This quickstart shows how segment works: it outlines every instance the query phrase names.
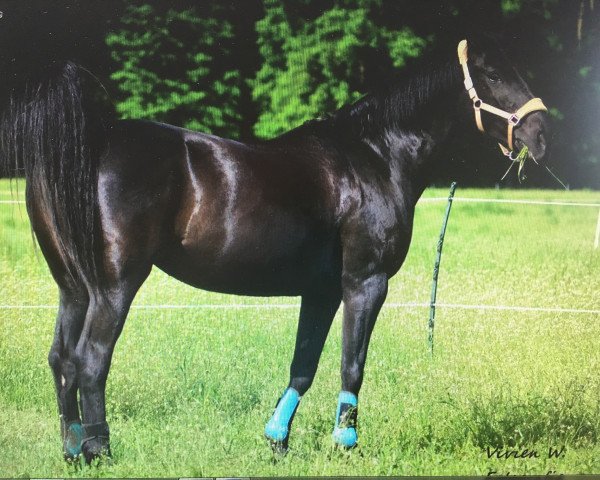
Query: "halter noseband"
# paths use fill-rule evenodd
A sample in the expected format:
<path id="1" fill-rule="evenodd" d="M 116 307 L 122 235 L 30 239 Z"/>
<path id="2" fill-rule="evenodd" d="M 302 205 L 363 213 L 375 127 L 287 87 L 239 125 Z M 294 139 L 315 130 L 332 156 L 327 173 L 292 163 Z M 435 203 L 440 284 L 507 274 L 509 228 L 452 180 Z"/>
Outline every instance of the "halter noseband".
<path id="1" fill-rule="evenodd" d="M 473 103 L 476 125 L 481 132 L 485 131 L 482 123 L 481 110 L 484 110 L 490 113 L 501 117 L 507 120 L 508 125 L 507 136 L 507 142 L 508 148 L 499 143 L 499 145 L 504 155 L 508 156 L 512 160 L 516 160 L 513 157 L 513 133 L 514 127 L 518 125 L 523 118 L 529 114 L 536 111 L 548 111 L 540 98 L 533 98 L 527 102 L 514 113 L 510 113 L 486 103 L 479 98 L 475 89 L 468 67 L 468 49 L 467 40 L 462 40 L 458 45 L 458 56 L 464 75 L 464 85 Z"/>

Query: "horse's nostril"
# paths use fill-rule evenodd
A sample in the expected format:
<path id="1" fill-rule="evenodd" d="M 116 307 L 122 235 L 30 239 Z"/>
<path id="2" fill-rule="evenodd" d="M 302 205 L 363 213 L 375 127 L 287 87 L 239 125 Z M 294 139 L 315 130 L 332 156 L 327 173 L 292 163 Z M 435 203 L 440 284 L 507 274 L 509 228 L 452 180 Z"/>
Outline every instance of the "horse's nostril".
<path id="1" fill-rule="evenodd" d="M 521 150 L 524 146 L 525 145 L 523 141 L 519 138 L 517 138 L 514 143 L 515 147 L 518 149 L 516 150 Z"/>
<path id="2" fill-rule="evenodd" d="M 543 145 L 545 142 L 544 134 L 543 130 L 540 130 L 537 135 L 537 139 L 538 145 Z"/>

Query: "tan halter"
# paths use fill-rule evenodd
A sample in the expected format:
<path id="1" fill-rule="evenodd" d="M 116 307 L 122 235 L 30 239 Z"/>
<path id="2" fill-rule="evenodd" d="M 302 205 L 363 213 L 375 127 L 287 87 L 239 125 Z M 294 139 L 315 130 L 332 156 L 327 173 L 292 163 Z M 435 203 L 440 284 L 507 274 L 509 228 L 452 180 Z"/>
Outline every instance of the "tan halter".
<path id="1" fill-rule="evenodd" d="M 507 137 L 507 142 L 508 148 L 499 143 L 499 145 L 503 153 L 513 160 L 513 133 L 514 127 L 518 125 L 523 118 L 529 114 L 536 111 L 548 111 L 540 98 L 533 98 L 527 102 L 514 113 L 510 113 L 486 103 L 479 98 L 473 84 L 468 67 L 468 49 L 467 40 L 462 40 L 458 45 L 458 56 L 464 75 L 464 85 L 473 103 L 476 125 L 481 132 L 485 131 L 482 123 L 481 110 L 483 110 L 506 119 L 508 124 Z"/>

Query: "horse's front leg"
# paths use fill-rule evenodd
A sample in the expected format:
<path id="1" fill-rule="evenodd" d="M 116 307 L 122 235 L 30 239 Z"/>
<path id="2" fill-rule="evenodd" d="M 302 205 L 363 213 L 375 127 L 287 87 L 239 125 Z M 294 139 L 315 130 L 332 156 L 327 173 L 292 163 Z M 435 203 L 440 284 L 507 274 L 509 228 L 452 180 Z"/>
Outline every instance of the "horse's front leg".
<path id="1" fill-rule="evenodd" d="M 319 293 L 303 295 L 297 333 L 294 355 L 290 369 L 290 383 L 279 400 L 272 416 L 265 428 L 265 435 L 271 443 L 275 451 L 282 452 L 287 451 L 290 427 L 301 397 L 310 387 L 315 376 L 320 356 L 332 322 L 341 300 L 341 293 L 338 288 L 334 291 L 323 288 Z"/>
<path id="2" fill-rule="evenodd" d="M 388 282 L 386 274 L 377 274 L 368 276 L 364 278 L 345 274 L 343 282 L 344 316 L 343 320 L 341 373 L 342 385 L 342 390 L 339 395 L 333 439 L 336 444 L 348 448 L 354 447 L 357 442 L 357 414 L 358 396 L 362 383 L 365 364 L 370 337 L 379 312 L 387 293 Z"/>

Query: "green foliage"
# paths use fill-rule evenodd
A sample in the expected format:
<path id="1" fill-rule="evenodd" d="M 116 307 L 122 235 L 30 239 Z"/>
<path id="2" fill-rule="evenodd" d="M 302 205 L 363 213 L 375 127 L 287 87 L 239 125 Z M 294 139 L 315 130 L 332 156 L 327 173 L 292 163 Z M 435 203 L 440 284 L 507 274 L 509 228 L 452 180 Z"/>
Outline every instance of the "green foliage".
<path id="1" fill-rule="evenodd" d="M 375 23 L 371 14 L 381 3 L 373 0 L 357 2 L 335 2 L 331 9 L 323 10 L 315 20 L 306 21 L 296 18 L 290 18 L 281 0 L 270 0 L 265 3 L 265 17 L 257 24 L 260 52 L 263 58 L 263 63 L 253 84 L 253 97 L 259 104 L 261 113 L 255 126 L 255 134 L 260 137 L 270 137 L 284 132 L 297 126 L 304 121 L 334 110 L 347 103 L 357 100 L 365 91 L 365 78 L 372 57 L 383 57 L 391 64 L 397 67 L 402 66 L 407 58 L 418 56 L 426 42 L 406 27 L 395 32 Z M 299 25 L 295 32 L 291 25 Z"/>
<path id="2" fill-rule="evenodd" d="M 501 7 L 503 12 L 506 14 L 518 13 L 521 9 L 522 5 L 522 0 L 502 0 Z"/>
<path id="3" fill-rule="evenodd" d="M 131 4 L 120 20 L 118 28 L 107 35 L 106 41 L 119 68 L 111 77 L 116 83 L 121 96 L 116 108 L 123 118 L 147 118 L 181 125 L 189 128 L 235 136 L 239 133 L 240 114 L 238 105 L 242 80 L 239 69 L 233 64 L 232 53 L 234 42 L 233 26 L 225 17 L 226 9 L 212 2 L 200 7 L 181 9 L 145 4 Z"/>

